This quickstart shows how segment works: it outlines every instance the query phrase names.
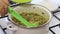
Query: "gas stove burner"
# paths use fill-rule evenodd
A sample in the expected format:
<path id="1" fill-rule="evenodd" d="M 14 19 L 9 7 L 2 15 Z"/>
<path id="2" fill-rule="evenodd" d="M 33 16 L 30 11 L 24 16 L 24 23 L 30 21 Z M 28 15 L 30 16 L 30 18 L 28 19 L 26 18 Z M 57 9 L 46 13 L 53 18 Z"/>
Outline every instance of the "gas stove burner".
<path id="1" fill-rule="evenodd" d="M 59 10 L 57 10 L 53 12 L 52 13 L 54 17 L 56 17 L 60 22 L 60 18 L 55 15 L 56 13 L 60 12 L 60 8 L 59 6 Z"/>
<path id="2" fill-rule="evenodd" d="M 59 6 L 59 8 L 60 8 L 60 7 Z"/>
<path id="3" fill-rule="evenodd" d="M 59 26 L 60 28 L 60 24 L 56 24 L 58 25 L 55 25 L 49 28 L 53 28 Z"/>
<path id="4" fill-rule="evenodd" d="M 60 23 L 56 25 L 49 27 L 49 29 L 53 34 L 57 34 L 51 29 L 56 27 L 59 26 L 60 29 Z M 60 9 L 53 12 L 52 12 L 53 16 L 60 21 L 60 18 L 55 15 L 56 13 L 60 12 Z M 59 7 L 60 8 L 60 7 Z"/>
<path id="5" fill-rule="evenodd" d="M 1 28 L 5 34 L 8 34 L 5 32 L 6 28 L 2 28 L 1 24 L 0 26 Z"/>
<path id="6" fill-rule="evenodd" d="M 54 18 L 55 16 L 60 22 L 60 17 L 59 19 L 56 15 L 53 14 Z"/>
<path id="7" fill-rule="evenodd" d="M 50 27 L 49 30 L 54 34 L 56 34 L 53 30 L 52 31 Z"/>
<path id="8" fill-rule="evenodd" d="M 49 29 L 53 34 L 57 34 L 51 29 L 56 27 L 59 26 L 60 29 L 60 24 L 58 24 L 56 25 L 55 25 L 51 27 L 49 27 Z"/>

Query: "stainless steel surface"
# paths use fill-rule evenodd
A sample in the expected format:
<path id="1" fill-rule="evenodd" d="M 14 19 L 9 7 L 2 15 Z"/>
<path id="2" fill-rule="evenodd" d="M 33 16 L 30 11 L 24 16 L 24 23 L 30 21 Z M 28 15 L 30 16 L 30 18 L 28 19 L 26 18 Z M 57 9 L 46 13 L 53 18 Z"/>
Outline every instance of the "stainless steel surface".
<path id="1" fill-rule="evenodd" d="M 1 24 L 3 28 L 6 28 L 6 24 L 8 23 L 12 23 L 10 22 L 9 21 L 7 18 L 1 18 L 0 21 L 0 26 Z M 49 25 L 49 27 L 59 24 L 60 22 L 58 19 L 53 16 L 51 21 Z M 56 34 L 60 34 L 60 28 L 58 27 L 54 27 L 56 28 L 52 28 L 52 29 Z M 7 34 L 13 34 L 12 31 L 11 31 L 7 29 L 8 30 L 5 30 Z M 58 0 L 57 1 L 57 2 L 55 1 L 57 0 L 53 0 L 52 1 L 56 3 L 60 4 L 60 1 L 59 3 L 60 0 Z M 60 12 L 58 13 L 54 14 L 60 18 Z M 50 30 L 47 34 L 53 34 Z M 0 34 L 3 34 L 5 33 L 2 33 L 1 28 L 0 30 Z M 40 0 L 36 1 L 36 3 L 39 2 L 38 3 L 43 1 L 39 1 Z M 34 1 L 34 3 L 35 3 L 35 2 Z M 60 6 L 60 5 L 59 4 L 59 6 Z"/>
<path id="2" fill-rule="evenodd" d="M 53 16 L 51 21 L 49 25 L 49 27 L 56 25 L 60 23 L 60 21 Z M 9 22 L 7 18 L 2 18 L 4 19 L 0 19 L 0 23 L 3 27 L 4 28 L 7 26 L 4 24 L 8 23 L 12 23 L 10 22 Z M 60 34 L 60 28 L 58 27 L 52 29 L 56 34 Z M 6 30 L 6 33 L 8 34 L 12 34 L 12 31 L 8 30 Z M 49 31 L 47 34 L 53 34 L 53 33 Z M 56 13 L 56 15 L 57 15 L 57 14 Z"/>

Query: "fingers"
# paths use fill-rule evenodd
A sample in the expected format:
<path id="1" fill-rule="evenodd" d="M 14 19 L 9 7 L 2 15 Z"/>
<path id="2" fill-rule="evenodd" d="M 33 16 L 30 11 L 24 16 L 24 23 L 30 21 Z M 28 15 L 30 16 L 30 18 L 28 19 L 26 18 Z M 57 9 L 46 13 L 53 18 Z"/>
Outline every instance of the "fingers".
<path id="1" fill-rule="evenodd" d="M 9 1 L 7 0 L 3 0 L 3 2 L 5 14 L 7 14 L 8 10 Z"/>
<path id="2" fill-rule="evenodd" d="M 9 4 L 8 0 L 2 0 L 2 7 L 3 5 L 1 12 L 1 16 L 4 17 L 5 15 L 6 13 L 7 15 L 8 10 L 9 9 L 7 9 Z"/>
<path id="3" fill-rule="evenodd" d="M 5 5 L 9 5 L 9 1 L 7 0 L 3 0 L 3 2 Z"/>
<path id="4" fill-rule="evenodd" d="M 0 5 L 0 14 L 3 18 L 5 14 L 4 13 L 3 7 L 4 6 Z"/>
<path id="5" fill-rule="evenodd" d="M 7 14 L 8 10 L 7 7 L 8 9 L 8 4 L 7 6 L 4 2 L 3 4 L 4 8 L 4 12 L 6 13 L 3 14 Z"/>
<path id="6" fill-rule="evenodd" d="M 2 14 L 4 14 L 2 2 L 2 0 L 0 0 L 0 15 L 3 16 L 5 15 Z"/>

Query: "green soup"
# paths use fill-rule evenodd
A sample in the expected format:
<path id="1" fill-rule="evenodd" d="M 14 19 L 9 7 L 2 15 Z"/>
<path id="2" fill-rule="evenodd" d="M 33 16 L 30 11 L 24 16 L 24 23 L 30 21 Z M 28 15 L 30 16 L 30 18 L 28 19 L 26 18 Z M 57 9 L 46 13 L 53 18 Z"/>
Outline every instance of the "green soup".
<path id="1" fill-rule="evenodd" d="M 22 12 L 20 15 L 30 23 L 32 23 L 32 24 L 36 22 L 37 24 L 38 22 L 39 26 L 44 24 L 48 21 L 47 20 L 44 16 L 41 16 L 45 13 L 42 13 L 42 15 L 40 15 L 36 13 L 32 13 Z M 20 25 L 25 26 L 25 25 L 15 18 L 13 16 L 12 19 L 16 24 Z"/>

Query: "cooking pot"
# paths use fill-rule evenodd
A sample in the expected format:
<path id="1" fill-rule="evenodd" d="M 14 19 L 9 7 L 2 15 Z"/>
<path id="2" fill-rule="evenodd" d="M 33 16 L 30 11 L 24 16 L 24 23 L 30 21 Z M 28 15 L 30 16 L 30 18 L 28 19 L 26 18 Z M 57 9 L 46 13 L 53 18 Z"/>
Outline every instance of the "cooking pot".
<path id="1" fill-rule="evenodd" d="M 10 30 L 15 32 L 13 32 L 13 34 L 47 34 L 49 30 L 49 22 L 50 22 L 52 16 L 50 12 L 50 10 L 47 9 L 46 7 L 40 5 L 36 5 L 36 4 L 23 4 L 19 6 L 13 7 L 14 10 L 17 11 L 18 13 L 22 13 L 22 12 L 35 13 L 39 14 L 43 16 L 47 19 L 47 22 L 42 25 L 39 26 L 39 27 L 36 27 L 36 28 L 27 28 L 27 27 L 20 26 L 13 21 L 11 17 L 12 15 L 9 14 L 9 18 L 11 22 L 15 25 L 14 27 L 9 27 L 8 24 L 7 27 Z M 16 26 L 16 27 L 15 27 Z"/>

